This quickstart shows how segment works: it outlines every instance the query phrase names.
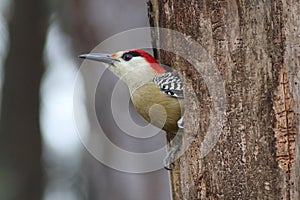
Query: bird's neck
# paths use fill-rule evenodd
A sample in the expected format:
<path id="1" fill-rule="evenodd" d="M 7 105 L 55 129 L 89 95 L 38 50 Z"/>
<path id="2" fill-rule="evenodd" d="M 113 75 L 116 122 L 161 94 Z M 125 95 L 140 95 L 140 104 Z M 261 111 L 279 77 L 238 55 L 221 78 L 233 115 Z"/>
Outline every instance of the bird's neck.
<path id="1" fill-rule="evenodd" d="M 152 79 L 158 74 L 151 70 L 152 71 L 148 70 L 150 71 L 145 71 L 141 72 L 137 71 L 125 74 L 123 77 L 120 77 L 128 86 L 131 96 L 133 94 L 135 90 L 144 85 L 152 81 Z"/>
<path id="2" fill-rule="evenodd" d="M 114 65 L 109 67 L 109 69 L 113 72 L 128 85 L 131 95 L 133 94 L 135 90 L 147 83 L 151 82 L 154 77 L 160 73 L 160 72 L 156 70 L 150 65 L 140 59 L 136 59 L 134 63 L 129 64 L 125 65 L 122 63 L 118 63 L 118 62 Z"/>

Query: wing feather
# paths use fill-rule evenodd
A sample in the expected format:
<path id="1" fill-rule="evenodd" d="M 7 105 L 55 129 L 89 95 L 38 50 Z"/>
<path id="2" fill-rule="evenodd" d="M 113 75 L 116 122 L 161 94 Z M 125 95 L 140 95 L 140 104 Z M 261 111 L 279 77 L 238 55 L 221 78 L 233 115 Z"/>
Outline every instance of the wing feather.
<path id="1" fill-rule="evenodd" d="M 173 97 L 180 98 L 184 98 L 183 91 L 183 85 L 181 79 L 177 73 L 175 72 L 168 72 L 157 76 L 153 78 L 153 82 L 157 84 L 163 92 Z"/>

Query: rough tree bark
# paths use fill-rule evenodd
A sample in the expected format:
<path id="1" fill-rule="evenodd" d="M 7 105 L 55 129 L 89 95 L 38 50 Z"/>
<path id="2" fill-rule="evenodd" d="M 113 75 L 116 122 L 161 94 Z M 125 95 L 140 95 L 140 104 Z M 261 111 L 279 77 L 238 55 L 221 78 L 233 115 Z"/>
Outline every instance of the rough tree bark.
<path id="1" fill-rule="evenodd" d="M 284 1 L 278 0 L 256 1 L 231 0 L 225 1 L 215 1 L 193 0 L 189 1 L 167 0 L 149 0 L 149 11 L 150 21 L 153 26 L 162 27 L 175 30 L 192 37 L 208 51 L 217 67 L 224 81 L 227 102 L 226 111 L 226 121 L 216 145 L 206 157 L 200 158 L 199 146 L 209 125 L 209 114 L 211 110 L 211 101 L 207 86 L 200 74 L 184 60 L 167 52 L 159 51 L 158 57 L 162 63 L 170 65 L 180 72 L 187 83 L 192 86 L 199 98 L 200 104 L 196 111 L 193 106 L 186 107 L 185 128 L 185 134 L 189 135 L 194 134 L 196 128 L 194 124 L 199 121 L 199 130 L 196 134 L 195 140 L 189 148 L 177 163 L 177 167 L 171 173 L 173 199 L 300 199 L 300 158 L 299 123 L 300 101 L 299 93 L 300 65 L 299 55 L 300 49 L 300 2 L 294 0 Z M 193 100 L 188 92 L 185 92 L 186 101 L 193 105 Z M 176 38 L 167 44 L 176 45 Z M 197 54 L 197 52 L 187 52 L 191 54 Z"/>

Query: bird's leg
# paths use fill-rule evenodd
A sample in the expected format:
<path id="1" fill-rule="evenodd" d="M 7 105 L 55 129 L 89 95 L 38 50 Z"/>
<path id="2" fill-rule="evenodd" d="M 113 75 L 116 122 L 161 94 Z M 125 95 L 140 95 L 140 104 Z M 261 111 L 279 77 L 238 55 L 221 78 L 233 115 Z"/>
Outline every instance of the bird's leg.
<path id="1" fill-rule="evenodd" d="M 166 156 L 163 161 L 164 167 L 165 169 L 170 170 L 171 170 L 174 165 L 174 162 L 177 158 L 177 153 L 181 150 L 182 142 L 183 130 L 181 129 L 179 129 L 178 133 L 176 135 L 170 143 L 169 146 L 169 151 L 168 151 Z"/>
<path id="2" fill-rule="evenodd" d="M 175 145 L 175 146 L 170 147 L 170 149 L 167 153 L 167 155 L 164 159 L 163 161 L 164 165 L 164 168 L 167 170 L 171 170 L 175 164 L 173 163 L 174 161 L 175 156 L 178 151 L 180 150 L 180 146 L 179 145 Z"/>

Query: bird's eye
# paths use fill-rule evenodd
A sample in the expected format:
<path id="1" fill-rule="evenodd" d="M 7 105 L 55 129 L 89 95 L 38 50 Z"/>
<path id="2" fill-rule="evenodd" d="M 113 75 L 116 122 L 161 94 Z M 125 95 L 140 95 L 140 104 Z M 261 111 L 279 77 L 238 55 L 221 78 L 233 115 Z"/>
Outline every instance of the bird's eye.
<path id="1" fill-rule="evenodd" d="M 132 59 L 133 55 L 128 53 L 124 53 L 126 54 L 123 54 L 122 58 L 123 60 L 128 61 Z"/>

